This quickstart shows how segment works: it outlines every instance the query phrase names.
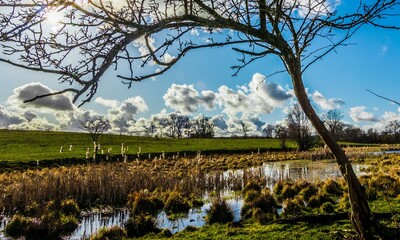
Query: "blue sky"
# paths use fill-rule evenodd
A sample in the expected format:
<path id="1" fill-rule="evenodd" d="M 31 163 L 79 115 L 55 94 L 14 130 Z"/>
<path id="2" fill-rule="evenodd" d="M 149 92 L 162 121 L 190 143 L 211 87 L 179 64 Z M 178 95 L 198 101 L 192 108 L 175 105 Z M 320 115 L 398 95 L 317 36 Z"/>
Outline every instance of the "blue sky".
<path id="1" fill-rule="evenodd" d="M 143 124 L 151 118 L 164 116 L 171 112 L 179 111 L 194 117 L 200 114 L 218 119 L 223 118 L 227 125 L 232 125 L 231 129 L 224 129 L 227 134 L 238 134 L 238 121 L 245 121 L 254 125 L 252 129 L 254 134 L 260 133 L 261 125 L 268 123 L 277 123 L 285 117 L 287 110 L 296 100 L 292 97 L 274 99 L 272 89 L 281 94 L 291 94 L 292 87 L 288 74 L 284 73 L 270 77 L 264 82 L 266 93 L 251 87 L 261 78 L 284 68 L 277 58 L 265 58 L 245 68 L 235 77 L 230 76 L 235 72 L 229 68 L 236 63 L 240 55 L 227 47 L 222 48 L 200 50 L 188 53 L 180 62 L 164 75 L 158 76 L 156 80 L 147 80 L 134 84 L 130 90 L 116 77 L 116 72 L 109 70 L 104 78 L 94 99 L 79 109 L 73 108 L 72 112 L 47 108 L 39 104 L 24 104 L 19 103 L 22 90 L 31 83 L 52 89 L 62 89 L 62 85 L 58 85 L 56 76 L 19 69 L 2 63 L 0 65 L 0 127 L 34 129 L 74 130 L 66 119 L 71 120 L 74 111 L 80 114 L 103 114 L 116 118 L 125 118 L 126 124 L 134 119 Z M 320 115 L 335 107 L 343 111 L 345 115 L 344 121 L 366 128 L 373 127 L 381 130 L 391 120 L 400 119 L 398 106 L 376 97 L 366 91 L 368 89 L 399 101 L 400 79 L 400 31 L 364 27 L 349 41 L 352 45 L 339 48 L 315 64 L 305 72 L 304 79 L 310 98 Z M 227 99 L 238 97 L 244 98 L 247 104 L 234 104 Z M 203 92 L 216 97 L 215 102 L 205 102 Z M 37 121 L 26 121 L 26 112 L 33 114 Z M 123 130 L 115 118 L 115 132 Z M 131 127 L 131 132 L 140 132 L 141 126 Z M 261 97 L 267 97 L 267 102 L 260 101 Z M 259 109 L 261 103 L 265 106 Z M 186 102 L 180 102 L 183 98 Z"/>

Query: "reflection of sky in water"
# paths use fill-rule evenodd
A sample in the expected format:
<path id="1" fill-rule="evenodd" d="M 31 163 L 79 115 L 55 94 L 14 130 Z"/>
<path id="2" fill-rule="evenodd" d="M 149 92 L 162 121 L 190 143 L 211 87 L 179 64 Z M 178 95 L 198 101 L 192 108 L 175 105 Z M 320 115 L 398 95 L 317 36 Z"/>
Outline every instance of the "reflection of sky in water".
<path id="1" fill-rule="evenodd" d="M 329 178 L 334 178 L 341 177 L 337 164 L 332 161 L 291 161 L 287 162 L 271 162 L 265 163 L 261 166 L 248 169 L 258 175 L 265 177 L 270 188 L 278 181 L 286 179 L 299 180 L 306 180 L 312 182 Z M 78 240 L 85 236 L 87 237 L 96 232 L 103 227 L 110 227 L 116 225 L 123 226 L 129 217 L 129 212 L 126 210 L 120 210 L 108 215 L 98 213 L 94 213 L 87 217 L 83 217 L 77 230 L 69 237 L 63 239 L 71 239 Z M 163 229 L 167 228 L 173 233 L 184 230 L 187 226 L 202 227 L 205 223 L 206 210 L 210 209 L 210 204 L 208 203 L 198 209 L 191 209 L 187 216 L 173 221 L 169 220 L 164 212 L 160 213 L 157 218 L 158 227 Z M 220 197 L 229 198 L 228 203 L 234 212 L 235 221 L 240 221 L 240 211 L 243 205 L 243 199 L 236 197 L 233 191 L 226 189 L 220 192 Z M 244 172 L 243 170 L 228 170 L 223 173 L 221 177 L 226 178 L 237 178 L 242 179 Z M 361 169 L 366 166 L 358 164 L 353 164 L 353 169 L 357 175 L 362 174 Z M 4 229 L 5 219 L 0 222 L 0 229 Z M 4 239 L 3 233 L 0 233 L 0 239 Z M 205 194 L 205 199 L 210 199 L 209 195 Z"/>
<path id="2" fill-rule="evenodd" d="M 83 218 L 77 230 L 70 237 L 66 237 L 63 239 L 69 239 L 78 240 L 83 239 L 84 236 L 89 237 L 93 233 L 97 232 L 100 228 L 104 227 L 108 227 L 116 225 L 123 226 L 125 222 L 129 219 L 129 215 L 130 215 L 128 210 L 118 210 L 111 216 L 103 216 L 99 213 Z M 197 209 L 190 209 L 189 213 L 185 217 L 174 220 L 169 219 L 164 211 L 160 212 L 157 217 L 157 226 L 162 229 L 169 229 L 173 233 L 175 233 L 184 230 L 188 226 L 201 227 L 206 224 L 205 219 L 206 215 L 206 211 L 210 209 L 210 202 Z M 234 221 L 239 221 L 241 217 L 240 216 L 240 211 L 243 205 L 243 199 L 238 198 L 226 200 L 233 211 L 234 215 Z"/>
<path id="3" fill-rule="evenodd" d="M 4 237 L 4 233 L 3 235 L 2 231 L 5 227 L 7 223 L 7 221 L 4 217 L 3 219 L 1 215 L 0 218 L 0 239 L 5 239 Z"/>

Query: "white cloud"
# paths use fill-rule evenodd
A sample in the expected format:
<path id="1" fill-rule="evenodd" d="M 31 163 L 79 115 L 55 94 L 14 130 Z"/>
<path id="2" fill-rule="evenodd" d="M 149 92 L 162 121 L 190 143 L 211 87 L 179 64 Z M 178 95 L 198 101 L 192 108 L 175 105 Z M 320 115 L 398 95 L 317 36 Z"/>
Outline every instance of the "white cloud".
<path id="1" fill-rule="evenodd" d="M 285 91 L 282 86 L 267 81 L 263 75 L 258 73 L 254 74 L 250 83 L 246 86 L 239 86 L 237 91 L 231 89 L 226 86 L 221 86 L 218 90 L 217 97 L 219 105 L 222 107 L 224 112 L 230 115 L 234 115 L 240 112 L 242 113 L 255 114 L 267 114 L 272 112 L 274 108 L 283 107 L 286 100 L 290 99 L 292 96 L 289 91 Z"/>
<path id="2" fill-rule="evenodd" d="M 194 85 L 188 85 L 184 84 L 182 85 L 172 84 L 172 86 L 168 89 L 166 94 L 163 96 L 166 106 L 183 113 L 192 113 L 197 111 L 200 106 L 204 106 L 207 109 L 211 110 L 214 106 L 216 97 L 214 92 L 210 91 L 202 91 L 201 94 L 194 88 Z"/>
<path id="3" fill-rule="evenodd" d="M 146 40 L 144 36 L 133 41 L 133 46 L 136 47 L 141 55 L 141 57 L 144 57 L 150 53 L 146 43 Z M 150 37 L 148 37 L 148 44 L 152 51 L 153 50 L 156 48 L 155 45 L 156 42 L 154 38 Z M 154 64 L 154 62 L 153 62 L 150 64 Z"/>
<path id="4" fill-rule="evenodd" d="M 8 111 L 5 107 L 0 105 L 0 128 L 14 129 L 25 130 L 44 130 L 48 131 L 59 130 L 60 128 L 57 124 L 49 123 L 47 119 L 43 117 L 39 117 L 34 113 L 30 112 L 20 113 Z"/>
<path id="5" fill-rule="evenodd" d="M 169 54 L 170 53 L 165 53 L 163 56 L 164 62 L 169 63 L 173 61 L 176 57 Z"/>
<path id="6" fill-rule="evenodd" d="M 65 94 L 61 94 L 40 98 L 32 102 L 24 103 L 25 100 L 31 99 L 37 96 L 52 93 L 56 91 L 38 82 L 34 82 L 15 88 L 14 91 L 14 95 L 10 96 L 7 101 L 7 104 L 13 106 L 13 108 L 19 108 L 23 109 L 30 108 L 38 108 L 46 110 L 57 111 L 67 111 L 74 110 L 75 107 L 72 102 L 70 96 Z"/>
<path id="7" fill-rule="evenodd" d="M 194 28 L 192 30 L 191 28 L 190 34 L 194 36 L 199 36 L 200 35 L 198 29 Z"/>
<path id="8" fill-rule="evenodd" d="M 47 119 L 45 118 L 43 118 L 37 117 L 28 122 L 23 122 L 19 124 L 12 124 L 7 127 L 10 129 L 29 130 L 36 130 L 49 131 L 53 131 L 60 130 L 60 127 L 57 125 L 53 123 L 49 123 Z"/>
<path id="9" fill-rule="evenodd" d="M 134 116 L 140 112 L 148 111 L 148 107 L 143 98 L 139 96 L 135 96 L 137 97 L 133 97 L 123 100 L 121 103 L 116 100 L 111 100 L 108 102 L 113 102 L 114 105 L 118 105 L 118 107 L 109 108 L 107 118 L 111 121 L 112 130 L 118 132 L 127 132 L 130 125 L 134 123 L 135 119 L 134 120 Z"/>
<path id="10" fill-rule="evenodd" d="M 144 118 L 140 118 L 136 120 L 137 121 L 131 123 L 128 129 L 128 132 L 136 136 L 145 136 L 148 134 L 147 129 L 147 128 L 149 125 L 149 120 Z"/>
<path id="11" fill-rule="evenodd" d="M 167 93 L 163 96 L 166 106 L 183 113 L 192 113 L 198 111 L 199 107 L 202 106 L 209 110 L 214 110 L 217 106 L 225 113 L 229 115 L 235 115 L 239 113 L 258 114 L 267 114 L 272 112 L 274 108 L 283 107 L 285 102 L 292 97 L 290 90 L 286 90 L 280 85 L 266 81 L 264 76 L 256 72 L 248 85 L 237 86 L 237 90 L 232 89 L 224 85 L 220 86 L 216 92 L 209 90 L 205 90 L 200 93 L 195 89 L 194 85 L 182 85 L 174 84 L 168 89 Z"/>
<path id="12" fill-rule="evenodd" d="M 108 108 L 117 108 L 121 103 L 117 100 L 110 99 L 106 99 L 102 97 L 97 97 L 95 100 L 95 102 L 99 104 Z"/>
<path id="13" fill-rule="evenodd" d="M 211 120 L 215 127 L 219 129 L 224 131 L 225 130 L 229 127 L 228 126 L 225 119 L 224 118 L 222 114 L 218 114 L 220 115 L 213 116 L 211 119 Z"/>
<path id="14" fill-rule="evenodd" d="M 341 99 L 334 98 L 326 99 L 320 92 L 316 91 L 312 94 L 312 98 L 314 102 L 324 110 L 328 110 L 339 109 L 343 104 L 344 106 L 344 101 Z"/>
<path id="15" fill-rule="evenodd" d="M 105 115 L 100 114 L 95 111 L 91 110 L 79 109 L 73 112 L 59 112 L 55 114 L 57 120 L 62 128 L 71 130 L 75 130 L 80 128 L 80 121 L 87 119 L 102 117 L 106 117 L 110 121 L 111 127 L 110 131 L 116 133 L 127 133 L 130 126 L 135 124 L 135 115 L 141 112 L 147 111 L 148 109 L 147 105 L 142 97 L 136 96 L 120 101 L 113 99 L 107 99 L 100 97 L 96 98 L 95 102 L 107 108 L 108 108 L 107 114 Z"/>
<path id="16" fill-rule="evenodd" d="M 13 112 L 9 112 L 4 106 L 0 105 L 0 128 L 7 128 L 11 125 L 17 125 L 27 121 L 27 119 L 22 116 L 18 114 Z"/>
<path id="17" fill-rule="evenodd" d="M 378 118 L 373 115 L 374 114 L 366 111 L 366 106 L 358 106 L 350 108 L 349 114 L 353 121 L 358 123 L 363 121 L 366 122 L 378 122 L 379 120 Z"/>

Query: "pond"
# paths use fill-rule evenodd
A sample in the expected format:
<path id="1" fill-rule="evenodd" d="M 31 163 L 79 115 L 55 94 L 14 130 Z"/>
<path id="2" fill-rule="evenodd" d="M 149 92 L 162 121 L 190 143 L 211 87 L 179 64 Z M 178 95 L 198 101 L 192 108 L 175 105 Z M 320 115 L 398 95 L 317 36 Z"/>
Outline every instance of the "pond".
<path id="1" fill-rule="evenodd" d="M 312 182 L 329 178 L 336 178 L 341 176 L 336 163 L 333 161 L 327 161 L 295 161 L 269 162 L 265 163 L 261 166 L 253 167 L 248 170 L 265 178 L 267 185 L 271 189 L 277 181 L 286 179 L 299 180 L 304 180 Z M 129 211 L 126 209 L 120 209 L 108 214 L 95 212 L 81 218 L 80 225 L 72 235 L 64 238 L 77 240 L 87 237 L 96 232 L 103 227 L 110 227 L 116 225 L 123 226 L 125 222 L 129 219 Z M 190 209 L 189 213 L 184 217 L 174 220 L 169 220 L 165 212 L 158 213 L 157 222 L 159 228 L 168 229 L 173 233 L 184 230 L 187 226 L 202 227 L 205 223 L 206 211 L 210 208 L 210 204 L 207 203 L 198 209 Z M 235 195 L 235 193 L 228 185 L 219 194 L 228 199 L 228 203 L 234 211 L 234 221 L 240 221 L 240 211 L 244 203 L 243 199 Z M 245 170 L 228 170 L 219 175 L 226 180 L 230 178 L 239 179 L 244 179 Z M 366 173 L 362 170 L 367 166 L 359 164 L 353 164 L 353 169 L 358 176 Z M 211 198 L 207 192 L 204 197 L 206 202 Z M 4 228 L 5 224 L 4 218 L 1 222 L 0 230 Z M 5 238 L 0 232 L 0 239 Z M 246 183 L 242 182 L 242 187 Z"/>

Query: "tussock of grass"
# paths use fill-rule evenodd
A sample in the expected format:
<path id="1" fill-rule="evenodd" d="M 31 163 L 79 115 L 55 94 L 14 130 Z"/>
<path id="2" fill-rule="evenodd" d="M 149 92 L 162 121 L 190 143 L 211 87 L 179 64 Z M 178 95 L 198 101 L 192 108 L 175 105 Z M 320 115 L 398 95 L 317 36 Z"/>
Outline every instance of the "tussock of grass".
<path id="1" fill-rule="evenodd" d="M 9 224 L 5 227 L 4 231 L 6 235 L 15 238 L 25 237 L 27 239 L 56 239 L 63 235 L 66 235 L 74 231 L 78 226 L 78 218 L 79 210 L 76 203 L 71 199 L 67 199 L 59 203 L 52 201 L 48 202 L 44 207 L 37 207 L 34 212 L 32 211 L 27 211 L 30 216 L 23 216 L 19 214 L 15 214 L 12 218 Z"/>
<path id="2" fill-rule="evenodd" d="M 97 233 L 92 236 L 91 236 L 89 240 L 121 240 L 128 237 L 127 236 L 126 230 L 118 226 L 112 226 L 114 227 L 106 228 L 101 228 Z"/>
<path id="3" fill-rule="evenodd" d="M 228 204 L 225 199 L 223 199 L 217 198 L 213 200 L 210 208 L 207 212 L 207 222 L 208 224 L 221 223 L 225 223 L 232 222 L 234 218 L 233 212 L 229 205 Z"/>
<path id="4" fill-rule="evenodd" d="M 128 237 L 138 237 L 151 233 L 158 233 L 162 231 L 160 229 L 156 227 L 156 221 L 154 217 L 149 215 L 141 214 L 139 215 L 134 215 L 129 219 L 125 225 L 125 227 Z"/>

